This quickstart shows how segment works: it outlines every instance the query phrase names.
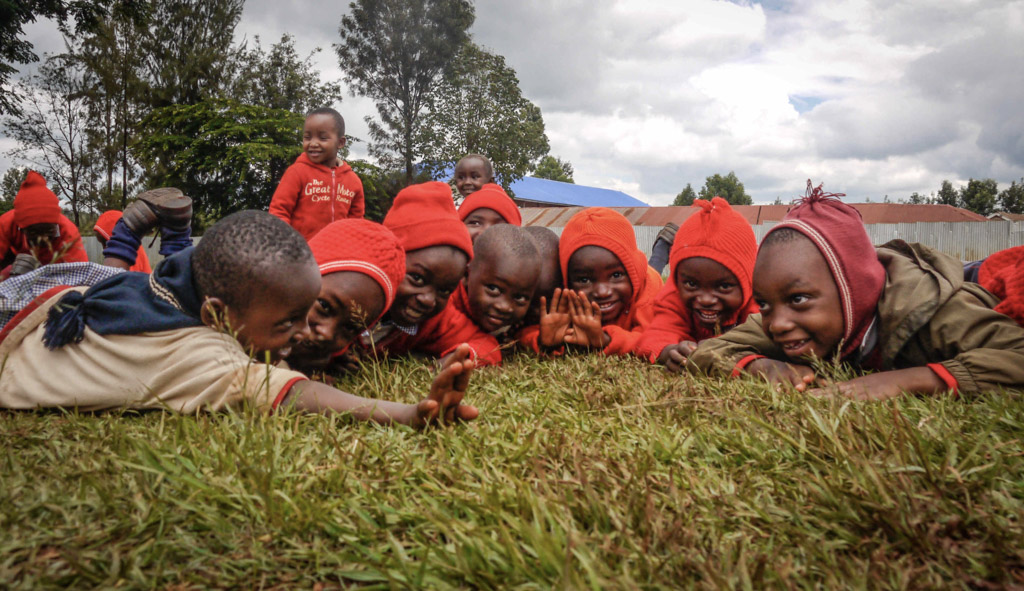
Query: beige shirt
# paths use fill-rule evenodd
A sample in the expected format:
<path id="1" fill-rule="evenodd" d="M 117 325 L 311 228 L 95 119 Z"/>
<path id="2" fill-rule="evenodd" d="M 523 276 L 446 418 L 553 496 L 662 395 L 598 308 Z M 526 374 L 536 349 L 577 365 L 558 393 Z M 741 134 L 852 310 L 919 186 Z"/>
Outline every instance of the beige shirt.
<path id="1" fill-rule="evenodd" d="M 63 293 L 51 298 L 19 323 L 0 344 L 0 407 L 14 409 L 61 407 L 90 411 L 125 407 L 139 409 L 161 408 L 186 413 L 202 410 L 215 411 L 247 401 L 268 411 L 297 379 L 307 379 L 300 373 L 252 361 L 235 338 L 207 327 L 195 327 L 134 335 L 100 335 L 86 327 L 83 340 L 53 351 L 46 349 L 42 341 L 46 313 Z"/>

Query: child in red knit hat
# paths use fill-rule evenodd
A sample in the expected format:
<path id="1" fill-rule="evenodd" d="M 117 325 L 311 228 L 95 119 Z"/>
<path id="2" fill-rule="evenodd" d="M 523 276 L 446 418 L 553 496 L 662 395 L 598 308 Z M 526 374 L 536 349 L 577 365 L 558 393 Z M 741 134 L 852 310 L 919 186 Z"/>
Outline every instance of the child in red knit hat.
<path id="1" fill-rule="evenodd" d="M 484 185 L 495 182 L 493 167 L 490 161 L 485 156 L 478 154 L 469 154 L 460 159 L 456 164 L 454 176 L 452 182 L 460 195 L 464 198 L 481 189 Z"/>
<path id="2" fill-rule="evenodd" d="M 441 357 L 445 356 L 462 343 L 469 344 L 478 365 L 500 365 L 501 356 L 497 340 L 480 329 L 464 314 L 455 309 L 450 303 L 450 296 L 458 287 L 473 256 L 473 247 L 467 230 L 458 217 L 448 185 L 435 181 L 409 186 L 399 193 L 384 220 L 384 225 L 394 233 L 405 251 L 405 275 L 398 287 L 394 301 L 379 324 L 359 337 L 363 346 L 375 351 L 397 354 L 419 351 Z"/>
<path id="3" fill-rule="evenodd" d="M 466 226 L 473 241 L 486 229 L 497 224 L 510 224 L 516 226 L 522 226 L 522 218 L 517 206 L 507 194 L 498 184 L 488 183 L 465 198 L 458 210 L 460 218 Z"/>
<path id="4" fill-rule="evenodd" d="M 994 253 L 985 259 L 978 270 L 978 283 L 1001 300 L 994 310 L 1007 315 L 1020 325 L 1024 326 L 1024 246 L 1018 246 Z"/>
<path id="5" fill-rule="evenodd" d="M 655 305 L 655 317 L 637 344 L 636 353 L 675 372 L 683 371 L 687 358 L 699 342 L 718 335 L 745 321 L 747 316 L 759 310 L 753 300 L 752 275 L 757 249 L 757 242 L 749 222 L 733 210 L 727 201 L 717 196 L 710 201 L 696 200 L 693 205 L 701 211 L 687 219 L 678 231 L 670 253 L 670 281 L 660 290 Z"/>
<path id="6" fill-rule="evenodd" d="M 118 210 L 108 210 L 99 216 L 93 228 L 96 237 L 102 247 L 106 246 L 107 242 L 111 237 L 117 223 L 122 217 L 122 212 Z M 137 250 L 135 263 L 131 265 L 128 270 L 148 273 L 152 272 L 150 262 L 144 248 L 140 245 Z"/>
<path id="7" fill-rule="evenodd" d="M 884 399 L 906 392 L 928 394 L 949 390 L 973 392 L 1024 385 L 1024 329 L 991 308 L 998 300 L 975 283 L 964 282 L 962 263 L 929 248 L 896 240 L 876 249 L 871 245 L 858 211 L 808 183 L 808 195 L 762 240 L 753 274 L 753 290 L 761 312 L 725 335 L 702 342 L 690 357 L 692 365 L 706 372 L 737 375 L 745 371 L 762 376 L 774 383 L 791 384 L 799 391 L 818 385 L 848 396 L 867 399 Z M 860 368 L 879 371 L 836 384 L 820 383 L 814 368 L 816 360 L 839 359 Z"/>
<path id="8" fill-rule="evenodd" d="M 29 171 L 14 199 L 14 208 L 0 217 L 0 270 L 0 276 L 6 277 L 16 256 L 31 254 L 43 265 L 59 262 L 89 262 L 77 227 L 61 213 L 58 197 L 46 186 L 45 179 L 36 171 Z"/>
<path id="9" fill-rule="evenodd" d="M 334 221 L 347 218 L 363 218 L 365 209 L 363 187 L 359 178 L 349 165 L 338 157 L 338 152 L 346 143 L 344 118 L 335 110 L 330 108 L 319 108 L 307 114 L 303 130 L 302 153 L 286 171 L 272 197 L 269 211 L 299 231 L 307 241 L 328 224 Z"/>
<path id="10" fill-rule="evenodd" d="M 644 329 L 653 318 L 655 297 L 662 286 L 661 276 L 648 266 L 646 256 L 637 247 L 633 227 L 624 216 L 608 208 L 595 207 L 581 210 L 569 220 L 560 238 L 559 249 L 560 264 L 566 290 L 556 290 L 550 303 L 545 302 L 540 323 L 539 346 L 546 348 L 557 347 L 564 343 L 602 350 L 606 354 L 629 354 L 633 351 Z"/>

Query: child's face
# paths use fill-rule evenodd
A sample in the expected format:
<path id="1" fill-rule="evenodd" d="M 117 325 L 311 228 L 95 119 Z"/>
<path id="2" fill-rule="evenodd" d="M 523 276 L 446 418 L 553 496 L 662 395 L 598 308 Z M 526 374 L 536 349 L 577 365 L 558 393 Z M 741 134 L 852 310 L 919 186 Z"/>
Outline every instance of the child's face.
<path id="1" fill-rule="evenodd" d="M 345 143 L 345 136 L 339 136 L 335 120 L 332 116 L 325 114 L 317 114 L 309 117 L 305 120 L 302 145 L 304 151 L 312 162 L 332 167 L 337 165 L 337 153 Z"/>
<path id="2" fill-rule="evenodd" d="M 308 313 L 307 318 L 311 335 L 296 347 L 290 359 L 320 359 L 345 349 L 384 312 L 385 294 L 378 283 L 363 273 L 344 271 L 329 274 L 322 277 L 322 285 L 318 296 Z"/>
<path id="3" fill-rule="evenodd" d="M 309 264 L 279 269 L 252 290 L 253 300 L 241 310 L 227 309 L 228 327 L 236 332 L 237 339 L 257 361 L 264 361 L 268 355 L 272 363 L 287 357 L 294 345 L 309 337 L 309 329 L 306 318 L 310 308 L 319 293 L 321 282 L 317 266 L 311 260 Z"/>
<path id="4" fill-rule="evenodd" d="M 464 198 L 476 191 L 480 190 L 484 185 L 493 181 L 493 175 L 489 174 L 486 163 L 481 158 L 463 158 L 457 163 L 453 180 L 457 190 Z"/>
<path id="5" fill-rule="evenodd" d="M 731 317 L 743 303 L 743 297 L 740 285 L 734 274 L 721 264 L 711 259 L 703 257 L 693 257 L 682 260 L 677 266 L 675 281 L 682 302 L 686 308 L 692 311 L 692 316 L 698 324 L 710 330 L 720 329 L 722 320 Z"/>
<path id="6" fill-rule="evenodd" d="M 782 349 L 789 358 L 814 357 L 825 359 L 834 353 L 844 334 L 843 316 L 837 286 L 826 262 L 813 243 L 803 237 L 789 242 L 777 243 L 761 249 L 758 254 L 753 276 L 754 297 L 761 309 L 764 331 Z"/>
<path id="7" fill-rule="evenodd" d="M 60 237 L 60 232 L 59 225 L 55 223 L 40 223 L 30 225 L 22 229 L 27 241 L 30 246 L 40 248 L 50 248 Z"/>
<path id="8" fill-rule="evenodd" d="M 569 288 L 582 293 L 592 302 L 597 302 L 600 307 L 603 325 L 615 322 L 622 313 L 627 310 L 632 300 L 633 290 L 627 271 L 620 260 L 609 250 L 596 246 L 585 246 L 574 252 L 569 259 L 567 283 Z"/>
<path id="9" fill-rule="evenodd" d="M 533 300 L 524 320 L 524 325 L 539 325 L 541 309 L 540 297 L 545 297 L 550 302 L 555 289 L 562 286 L 562 281 L 557 252 L 553 252 L 550 257 L 542 259 L 538 281 Z"/>
<path id="10" fill-rule="evenodd" d="M 451 294 L 465 275 L 468 258 L 462 251 L 449 246 L 441 245 L 411 251 L 406 254 L 406 274 L 397 291 L 395 299 L 389 312 L 391 320 L 403 326 L 414 326 L 440 313 L 444 308 Z"/>
<path id="11" fill-rule="evenodd" d="M 516 324 L 522 321 L 528 311 L 536 285 L 538 274 L 538 265 L 516 260 L 509 256 L 489 256 L 481 260 L 480 256 L 471 263 L 467 279 L 467 291 L 471 316 L 475 323 L 486 332 L 491 333 L 504 327 Z"/>
<path id="12" fill-rule="evenodd" d="M 488 228 L 494 225 L 509 223 L 499 214 L 495 210 L 488 208 L 478 208 L 470 213 L 463 222 L 469 232 L 472 241 L 475 242 L 476 238 Z"/>

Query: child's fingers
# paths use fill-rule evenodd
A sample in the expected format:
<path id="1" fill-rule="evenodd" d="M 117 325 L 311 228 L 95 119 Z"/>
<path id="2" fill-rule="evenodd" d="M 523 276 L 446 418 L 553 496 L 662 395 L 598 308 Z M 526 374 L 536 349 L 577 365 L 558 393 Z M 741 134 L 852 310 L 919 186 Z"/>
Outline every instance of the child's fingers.
<path id="1" fill-rule="evenodd" d="M 467 389 L 469 384 L 472 371 L 475 367 L 476 363 L 472 360 L 467 360 L 461 363 L 462 367 L 460 373 L 453 379 L 453 386 L 455 390 L 464 393 Z"/>
<path id="2" fill-rule="evenodd" d="M 435 421 L 439 413 L 440 405 L 436 400 L 428 399 L 420 401 L 417 405 L 417 417 L 423 425 Z"/>

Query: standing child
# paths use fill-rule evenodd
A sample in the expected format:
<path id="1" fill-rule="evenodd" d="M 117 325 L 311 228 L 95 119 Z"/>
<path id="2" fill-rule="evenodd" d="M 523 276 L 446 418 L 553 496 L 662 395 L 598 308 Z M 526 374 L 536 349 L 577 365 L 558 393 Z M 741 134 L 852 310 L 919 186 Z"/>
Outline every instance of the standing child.
<path id="1" fill-rule="evenodd" d="M 459 216 L 467 228 L 473 241 L 488 228 L 497 224 L 510 224 L 516 226 L 522 226 L 521 214 L 513 201 L 499 185 L 492 183 L 488 183 L 467 197 L 460 206 L 458 210 Z"/>
<path id="2" fill-rule="evenodd" d="M 762 312 L 728 333 L 701 343 L 690 358 L 693 366 L 705 372 L 735 376 L 745 371 L 803 391 L 818 381 L 813 362 L 837 358 L 856 367 L 879 372 L 831 385 L 841 394 L 855 398 L 882 399 L 905 393 L 931 394 L 949 390 L 971 392 L 1024 385 L 1024 329 L 991 308 L 998 300 L 975 283 L 964 282 L 962 263 L 929 248 L 896 240 L 876 249 L 871 244 L 858 211 L 808 183 L 808 195 L 768 232 L 759 249 L 753 275 L 753 291 Z"/>
<path id="3" fill-rule="evenodd" d="M 460 195 L 464 198 L 479 190 L 488 183 L 495 183 L 495 179 L 492 164 L 485 156 L 477 154 L 470 154 L 459 160 L 455 168 L 455 173 L 452 181 Z"/>
<path id="4" fill-rule="evenodd" d="M 670 279 L 661 290 L 655 302 L 655 316 L 638 343 L 636 353 L 675 372 L 683 371 L 687 358 L 701 341 L 718 335 L 745 321 L 748 315 L 758 312 L 752 294 L 752 275 L 757 249 L 756 239 L 749 222 L 731 208 L 727 201 L 717 196 L 710 201 L 696 200 L 692 206 L 700 210 L 687 219 L 678 231 L 669 256 Z"/>
<path id="5" fill-rule="evenodd" d="M 321 108 L 310 112 L 305 119 L 302 144 L 303 152 L 285 172 L 271 199 L 270 212 L 296 229 L 308 241 L 320 230 L 328 224 L 338 219 L 363 217 L 365 208 L 363 189 L 360 179 L 347 163 L 338 158 L 338 151 L 346 144 L 344 119 L 335 109 Z"/>
<path id="6" fill-rule="evenodd" d="M 11 272 L 9 268 L 20 254 L 23 259 L 35 259 L 34 263 L 45 265 L 58 262 L 87 262 L 88 258 L 77 227 L 61 212 L 58 198 L 46 185 L 45 179 L 36 171 L 29 171 L 14 199 L 14 208 L 0 216 L 0 276 L 5 277 Z"/>
<path id="7" fill-rule="evenodd" d="M 653 318 L 655 297 L 662 286 L 661 275 L 648 266 L 646 256 L 637 247 L 633 227 L 624 216 L 608 208 L 595 207 L 582 210 L 572 217 L 564 228 L 559 245 L 560 266 L 567 290 L 557 290 L 541 317 L 539 344 L 547 348 L 559 346 L 563 343 L 599 349 L 605 353 L 622 355 L 632 353 L 644 329 Z"/>

